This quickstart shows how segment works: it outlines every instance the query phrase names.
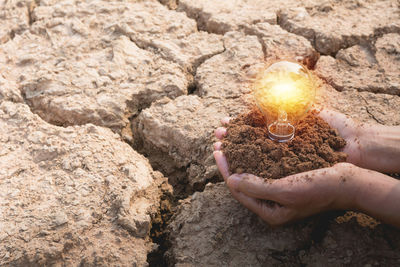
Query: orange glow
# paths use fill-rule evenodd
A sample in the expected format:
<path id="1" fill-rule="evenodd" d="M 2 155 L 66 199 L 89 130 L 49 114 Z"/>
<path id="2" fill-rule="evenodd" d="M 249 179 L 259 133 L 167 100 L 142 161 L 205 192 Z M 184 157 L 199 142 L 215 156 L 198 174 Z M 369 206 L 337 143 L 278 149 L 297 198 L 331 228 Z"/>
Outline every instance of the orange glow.
<path id="1" fill-rule="evenodd" d="M 279 112 L 286 112 L 288 121 L 293 123 L 300 119 L 309 109 L 314 101 L 315 95 L 315 87 L 313 78 L 306 68 L 296 63 L 285 61 L 283 61 L 276 64 L 271 65 L 272 68 L 268 68 L 263 72 L 261 73 L 254 86 L 254 94 L 256 102 L 258 106 L 266 118 L 268 123 L 275 121 L 278 119 Z"/>

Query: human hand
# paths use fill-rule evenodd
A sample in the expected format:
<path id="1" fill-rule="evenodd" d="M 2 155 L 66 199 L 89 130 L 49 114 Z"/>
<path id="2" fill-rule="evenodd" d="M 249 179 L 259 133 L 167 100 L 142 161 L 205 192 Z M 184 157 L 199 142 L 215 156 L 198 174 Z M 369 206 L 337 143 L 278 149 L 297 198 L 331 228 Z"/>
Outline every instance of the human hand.
<path id="1" fill-rule="evenodd" d="M 298 174 L 275 180 L 268 180 L 249 174 L 230 174 L 227 161 L 221 150 L 221 142 L 214 143 L 214 156 L 218 167 L 232 195 L 236 199 L 243 205 L 258 215 L 265 221 L 271 225 L 279 225 L 298 220 L 320 212 L 325 210 L 336 209 L 345 209 L 350 207 L 350 204 L 354 202 L 352 198 L 354 194 L 346 194 L 349 185 L 343 182 L 347 179 L 345 173 L 351 173 L 350 168 L 357 168 L 351 164 L 341 163 L 329 168 L 315 170 Z M 226 134 L 226 128 L 218 128 L 215 133 L 218 139 L 222 139 Z M 223 122 L 228 123 L 227 118 Z"/>
<path id="2" fill-rule="evenodd" d="M 400 181 L 380 173 L 360 168 L 349 163 L 338 163 L 332 167 L 305 172 L 274 180 L 268 180 L 249 174 L 234 174 L 226 177 L 228 172 L 227 168 L 221 170 L 227 185 L 234 198 L 270 225 L 280 225 L 295 221 L 328 210 L 354 210 L 362 212 L 400 228 L 400 208 L 398 204 L 400 200 Z M 216 156 L 218 167 L 224 167 L 223 157 Z M 220 151 L 216 151 L 215 155 L 221 155 Z"/>
<path id="3" fill-rule="evenodd" d="M 325 210 L 334 209 L 344 209 L 359 210 L 400 228 L 400 210 L 397 204 L 400 200 L 400 182 L 386 175 L 360 168 L 348 163 L 339 163 L 332 167 L 298 174 L 275 180 L 266 180 L 250 174 L 230 174 L 227 161 L 221 150 L 222 143 L 217 141 L 214 145 L 214 156 L 218 167 L 233 196 L 246 207 L 250 209 L 268 223 L 274 225 L 283 224 L 300 219 Z M 354 123 L 347 118 L 341 118 L 342 114 L 336 112 L 329 120 L 331 126 L 340 128 L 339 133 L 350 141 L 345 148 L 345 153 L 353 153 L 356 157 L 359 150 L 351 146 L 359 142 L 350 139 L 358 135 L 353 130 L 358 128 L 350 123 Z M 215 132 L 216 137 L 221 140 L 226 134 L 226 128 L 220 127 Z M 230 121 L 226 117 L 221 123 L 226 124 Z M 325 115 L 329 117 L 331 111 L 326 111 Z M 264 200 L 273 200 L 275 204 Z"/>
<path id="4" fill-rule="evenodd" d="M 373 170 L 389 173 L 400 172 L 400 127 L 396 126 L 387 126 L 375 124 L 358 123 L 345 115 L 332 110 L 324 109 L 319 114 L 331 127 L 337 129 L 339 133 L 346 141 L 346 145 L 343 150 L 348 156 L 346 161 L 361 167 Z"/>
<path id="5" fill-rule="evenodd" d="M 233 197 L 237 200 L 244 206 L 253 212 L 270 225 L 281 225 L 302 219 L 321 212 L 329 210 L 340 210 L 351 209 L 354 202 L 355 194 L 348 194 L 352 189 L 349 182 L 346 183 L 347 177 L 344 171 L 353 168 L 359 168 L 347 163 L 340 163 L 332 167 L 310 171 L 293 175 L 279 179 L 265 179 L 249 174 L 233 174 L 226 179 L 226 183 Z"/>

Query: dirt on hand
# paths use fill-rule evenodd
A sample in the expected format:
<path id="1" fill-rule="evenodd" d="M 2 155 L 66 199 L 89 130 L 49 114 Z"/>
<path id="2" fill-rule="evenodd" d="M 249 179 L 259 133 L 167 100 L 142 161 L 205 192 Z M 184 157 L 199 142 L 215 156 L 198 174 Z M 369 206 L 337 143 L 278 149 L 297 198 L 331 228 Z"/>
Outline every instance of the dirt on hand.
<path id="1" fill-rule="evenodd" d="M 319 117 L 315 111 L 309 113 L 297 124 L 295 136 L 291 141 L 284 143 L 275 142 L 269 139 L 264 117 L 258 109 L 254 108 L 249 112 L 244 113 L 231 120 L 227 128 L 227 135 L 223 141 L 222 148 L 228 162 L 231 173 L 250 173 L 265 178 L 278 179 L 293 174 L 320 168 L 329 167 L 335 164 L 346 160 L 347 155 L 340 151 L 346 145 L 346 141 L 339 135 L 337 130 L 330 127 L 324 120 Z"/>

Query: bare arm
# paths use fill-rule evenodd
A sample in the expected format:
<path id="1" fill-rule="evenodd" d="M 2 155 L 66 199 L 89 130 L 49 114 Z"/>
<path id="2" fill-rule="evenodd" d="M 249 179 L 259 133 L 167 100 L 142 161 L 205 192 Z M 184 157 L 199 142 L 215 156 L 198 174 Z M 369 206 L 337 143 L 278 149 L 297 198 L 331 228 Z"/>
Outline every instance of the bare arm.
<path id="1" fill-rule="evenodd" d="M 360 166 L 388 173 L 400 172 L 400 127 L 398 126 L 393 127 L 380 125 L 368 125 L 364 126 L 365 130 L 360 138 L 364 145 L 360 148 L 361 152 Z"/>
<path id="2" fill-rule="evenodd" d="M 400 228 L 400 181 L 386 175 L 377 172 L 359 168 L 354 171 L 354 176 L 349 178 L 348 194 L 353 194 L 355 197 L 354 202 L 350 203 L 347 208 L 355 210 L 361 211 L 384 222 Z"/>

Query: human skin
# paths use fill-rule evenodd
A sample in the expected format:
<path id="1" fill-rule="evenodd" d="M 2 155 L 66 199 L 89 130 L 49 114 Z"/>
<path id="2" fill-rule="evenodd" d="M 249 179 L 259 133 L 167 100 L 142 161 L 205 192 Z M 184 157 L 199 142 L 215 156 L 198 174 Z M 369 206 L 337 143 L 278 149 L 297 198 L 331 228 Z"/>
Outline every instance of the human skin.
<path id="1" fill-rule="evenodd" d="M 214 155 L 218 167 L 232 195 L 241 203 L 271 225 L 280 225 L 295 221 L 326 210 L 351 210 L 360 211 L 400 228 L 400 181 L 378 172 L 400 172 L 400 127 L 393 127 L 365 124 L 360 124 L 340 113 L 329 110 L 322 110 L 319 114 L 331 127 L 336 128 L 347 143 L 343 151 L 348 154 L 348 163 L 340 163 L 331 167 L 297 174 L 275 180 L 268 180 L 249 174 L 230 174 L 227 161 L 221 150 L 221 141 L 214 144 Z M 226 134 L 226 128 L 217 128 L 215 135 L 221 140 Z M 262 200 L 272 200 L 277 204 L 273 204 Z M 224 119 L 221 123 L 226 124 L 230 120 Z"/>

